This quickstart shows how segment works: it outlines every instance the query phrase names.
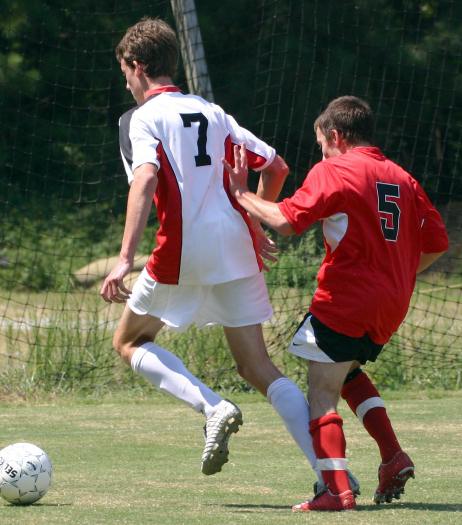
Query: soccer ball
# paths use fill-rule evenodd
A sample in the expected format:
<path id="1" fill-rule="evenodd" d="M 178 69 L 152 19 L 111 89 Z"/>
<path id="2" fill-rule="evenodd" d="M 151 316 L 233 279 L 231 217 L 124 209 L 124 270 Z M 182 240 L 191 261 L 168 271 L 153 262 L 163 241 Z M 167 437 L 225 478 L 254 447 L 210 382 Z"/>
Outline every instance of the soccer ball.
<path id="1" fill-rule="evenodd" d="M 17 443 L 8 446 L 0 450 L 0 495 L 6 500 L 11 503 L 19 505 L 24 505 L 33 503 L 37 501 L 46 494 L 51 484 L 52 470 L 52 465 L 50 459 L 44 451 L 35 445 L 28 443 Z"/>

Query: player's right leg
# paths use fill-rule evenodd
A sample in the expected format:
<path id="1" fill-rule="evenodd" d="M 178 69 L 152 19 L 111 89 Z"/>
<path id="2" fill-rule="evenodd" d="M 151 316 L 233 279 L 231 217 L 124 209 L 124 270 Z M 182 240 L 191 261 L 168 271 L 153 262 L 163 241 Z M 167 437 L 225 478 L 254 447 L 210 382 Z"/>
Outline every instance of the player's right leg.
<path id="1" fill-rule="evenodd" d="M 315 451 L 318 458 L 318 470 L 322 472 L 323 482 L 318 484 L 322 490 L 317 491 L 314 498 L 293 507 L 294 512 L 302 512 L 328 510 L 348 510 L 355 507 L 354 496 L 359 493 L 359 483 L 349 472 L 346 465 L 345 451 L 346 447 L 341 418 L 337 412 L 337 404 L 345 377 L 348 372 L 355 357 L 356 345 L 348 344 L 348 338 L 331 330 L 308 313 L 299 326 L 289 348 L 290 352 L 310 362 L 308 378 L 311 415 L 310 430 Z"/>
<path id="2" fill-rule="evenodd" d="M 283 375 L 272 362 L 267 352 L 263 337 L 262 328 L 260 324 L 238 327 L 225 327 L 225 332 L 230 349 L 236 362 L 239 374 L 266 397 L 283 421 L 287 429 L 315 471 L 316 459 L 309 430 L 309 407 L 305 396 L 295 383 Z"/>
<path id="3" fill-rule="evenodd" d="M 342 426 L 343 422 L 337 411 L 337 404 L 343 382 L 352 362 L 318 362 L 310 360 L 308 374 L 309 396 L 312 418 L 310 424 L 310 432 L 313 439 L 313 445 L 318 459 L 317 462 L 318 468 L 321 472 L 327 490 L 314 498 L 293 507 L 293 512 L 328 511 L 336 511 L 351 510 L 356 507 L 354 496 L 350 486 L 345 456 L 346 444 Z"/>
<path id="4" fill-rule="evenodd" d="M 214 286 L 206 306 L 207 318 L 224 326 L 225 334 L 240 375 L 265 396 L 282 419 L 287 429 L 311 465 L 314 469 L 316 460 L 309 431 L 309 406 L 304 395 L 295 383 L 283 375 L 270 359 L 265 345 L 261 323 L 272 317 L 272 311 L 263 274 L 258 274 L 254 276 Z"/>

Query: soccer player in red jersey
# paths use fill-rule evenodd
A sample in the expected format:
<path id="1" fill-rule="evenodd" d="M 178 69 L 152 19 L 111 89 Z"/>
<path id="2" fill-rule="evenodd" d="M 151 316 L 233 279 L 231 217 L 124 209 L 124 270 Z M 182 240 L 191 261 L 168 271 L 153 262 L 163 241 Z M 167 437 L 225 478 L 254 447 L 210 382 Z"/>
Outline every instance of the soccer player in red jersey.
<path id="1" fill-rule="evenodd" d="M 418 273 L 427 268 L 448 249 L 448 238 L 442 219 L 416 180 L 402 168 L 388 159 L 372 144 L 373 115 L 368 103 L 356 97 L 344 96 L 332 101 L 313 124 L 324 158 L 310 170 L 302 186 L 290 197 L 278 203 L 266 202 L 248 190 L 245 145 L 235 148 L 236 163 L 234 169 L 224 158 L 223 163 L 230 175 L 232 194 L 249 213 L 283 235 L 300 234 L 317 221 L 322 224 L 326 253 L 317 276 L 318 284 L 308 312 L 293 337 L 289 351 L 308 360 L 308 397 L 311 413 L 310 430 L 318 462 L 327 489 L 313 499 L 293 507 L 293 511 L 348 510 L 356 507 L 346 471 L 345 440 L 337 405 L 341 394 L 378 444 L 382 460 L 379 470 L 379 484 L 374 497 L 376 504 L 399 498 L 409 477 L 414 476 L 414 464 L 401 448 L 393 430 L 380 395 L 360 365 L 375 359 L 405 317 Z"/>
<path id="2" fill-rule="evenodd" d="M 283 376 L 270 359 L 264 343 L 261 324 L 273 315 L 262 271 L 264 266 L 261 256 L 274 260 L 274 247 L 257 221 L 250 217 L 229 191 L 229 177 L 222 164 L 222 158 L 233 159 L 233 145 L 243 143 L 247 146 L 249 167 L 261 173 L 258 192 L 263 199 L 276 200 L 288 172 L 287 165 L 274 149 L 241 126 L 219 106 L 194 95 L 183 93 L 173 82 L 178 59 L 178 43 L 173 29 L 163 20 L 146 18 L 129 28 L 115 51 L 127 86 L 138 105 L 121 117 L 119 130 L 122 158 L 130 185 L 124 234 L 118 263 L 104 281 L 100 293 L 106 302 L 127 303 L 113 338 L 114 347 L 125 362 L 159 389 L 182 401 L 205 416 L 205 446 L 202 458 L 202 472 L 207 475 L 219 472 L 228 458 L 228 438 L 242 425 L 242 414 L 238 407 L 209 388 L 189 371 L 177 356 L 154 342 L 159 330 L 165 326 L 180 332 L 193 323 L 200 327 L 211 324 L 222 325 L 240 375 L 266 396 L 313 467 L 316 461 L 311 438 L 305 431 L 309 421 L 309 409 L 304 395 L 295 383 Z M 124 284 L 124 279 L 132 269 L 136 249 L 154 201 L 159 223 L 155 246 L 146 266 L 131 291 Z"/>

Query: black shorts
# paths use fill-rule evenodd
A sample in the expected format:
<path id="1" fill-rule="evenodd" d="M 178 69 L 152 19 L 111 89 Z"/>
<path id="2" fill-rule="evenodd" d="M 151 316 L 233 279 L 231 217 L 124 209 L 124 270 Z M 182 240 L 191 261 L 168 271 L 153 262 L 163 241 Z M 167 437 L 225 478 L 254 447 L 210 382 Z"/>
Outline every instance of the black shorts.
<path id="1" fill-rule="evenodd" d="M 335 331 L 325 325 L 309 312 L 304 318 L 300 326 L 302 326 L 307 317 L 310 316 L 310 321 L 313 328 L 317 346 L 331 359 L 335 362 L 358 361 L 363 365 L 368 361 L 374 361 L 376 360 L 384 345 L 380 345 L 373 342 L 367 334 L 358 338 L 350 337 Z"/>

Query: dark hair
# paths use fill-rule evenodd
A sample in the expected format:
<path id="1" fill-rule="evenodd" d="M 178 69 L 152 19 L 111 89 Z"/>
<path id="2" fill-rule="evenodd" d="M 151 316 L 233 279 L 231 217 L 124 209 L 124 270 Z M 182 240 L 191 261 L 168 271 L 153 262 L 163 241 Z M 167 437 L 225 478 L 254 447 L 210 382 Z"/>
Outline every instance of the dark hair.
<path id="1" fill-rule="evenodd" d="M 117 46 L 115 52 L 117 60 L 120 62 L 123 58 L 130 67 L 134 67 L 132 62 L 136 61 L 144 65 L 144 73 L 151 78 L 162 76 L 175 77 L 178 59 L 178 45 L 176 36 L 174 30 L 162 19 L 145 17 L 127 30 L 124 36 Z"/>
<path id="2" fill-rule="evenodd" d="M 342 96 L 331 101 L 323 112 L 318 117 L 314 123 L 314 127 L 315 133 L 318 127 L 329 141 L 331 137 L 331 133 L 334 129 L 338 131 L 348 143 L 353 145 L 364 142 L 372 143 L 374 120 L 373 113 L 368 103 L 358 97 L 352 96 Z"/>

